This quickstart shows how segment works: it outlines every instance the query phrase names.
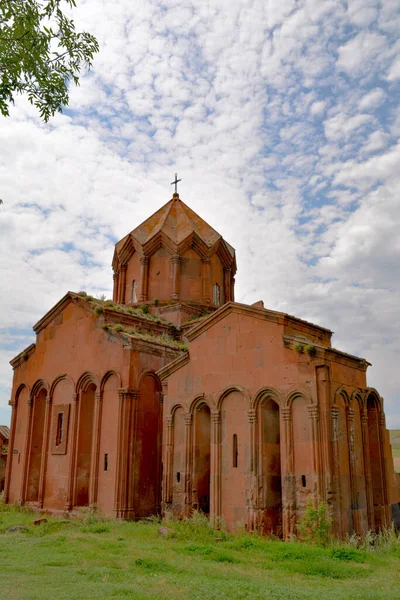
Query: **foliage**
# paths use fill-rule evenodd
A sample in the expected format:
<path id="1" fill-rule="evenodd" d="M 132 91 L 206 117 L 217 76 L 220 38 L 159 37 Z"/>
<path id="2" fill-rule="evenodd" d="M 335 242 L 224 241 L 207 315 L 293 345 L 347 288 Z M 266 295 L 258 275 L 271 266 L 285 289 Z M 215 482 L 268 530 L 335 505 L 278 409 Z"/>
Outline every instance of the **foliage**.
<path id="1" fill-rule="evenodd" d="M 95 306 L 94 310 L 95 314 L 99 315 L 103 313 L 104 311 L 104 310 L 101 306 L 97 305 L 98 306 Z"/>
<path id="2" fill-rule="evenodd" d="M 303 353 L 303 346 L 301 344 L 297 343 L 296 342 L 293 346 L 293 348 L 296 352 L 301 353 Z"/>
<path id="3" fill-rule="evenodd" d="M 63 13 L 62 8 L 63 3 L 69 9 L 76 6 L 75 0 L 1 0 L 0 5 L 0 113 L 5 116 L 9 116 L 9 104 L 14 102 L 16 95 L 27 94 L 30 103 L 36 106 L 42 119 L 46 122 L 57 112 L 62 112 L 62 107 L 68 105 L 69 97 L 68 85 L 71 81 L 79 86 L 79 78 L 82 68 L 91 68 L 94 56 L 99 49 L 97 40 L 89 33 L 76 31 L 74 21 Z"/>
<path id="4" fill-rule="evenodd" d="M 315 357 L 316 355 L 316 349 L 314 345 L 310 344 L 309 344 L 304 347 L 304 352 L 308 354 L 311 357 Z"/>
<path id="5" fill-rule="evenodd" d="M 319 546 L 327 546 L 331 539 L 331 532 L 332 520 L 328 515 L 327 505 L 324 503 L 319 503 L 316 507 L 310 499 L 307 504 L 304 512 L 297 527 L 301 540 Z"/>
<path id="6" fill-rule="evenodd" d="M 138 600 L 189 600 L 233 598 L 237 600 L 272 599 L 301 600 L 384 600 L 397 597 L 399 557 L 396 550 L 387 545 L 373 551 L 359 550 L 348 543 L 336 543 L 326 548 L 305 543 L 272 541 L 254 533 L 235 535 L 212 528 L 203 514 L 194 512 L 192 519 L 171 519 L 164 523 L 172 533 L 165 537 L 159 534 L 160 523 L 158 517 L 139 522 L 124 522 L 105 519 L 93 508 L 82 509 L 71 518 L 57 518 L 46 514 L 48 522 L 36 527 L 31 523 L 36 516 L 25 507 L 6 505 L 0 503 L 0 556 L 2 564 L 2 595 L 17 600 L 33 600 L 53 597 L 55 589 L 60 600 L 75 598 L 134 598 Z M 11 525 L 25 525 L 29 531 L 7 531 Z"/>

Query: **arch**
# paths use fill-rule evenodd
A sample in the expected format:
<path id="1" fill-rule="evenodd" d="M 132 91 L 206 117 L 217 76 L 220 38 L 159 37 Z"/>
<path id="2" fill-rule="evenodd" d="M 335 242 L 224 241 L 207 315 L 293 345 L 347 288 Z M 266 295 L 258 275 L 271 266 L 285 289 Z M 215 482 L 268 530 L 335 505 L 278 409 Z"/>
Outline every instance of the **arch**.
<path id="1" fill-rule="evenodd" d="M 141 374 L 139 378 L 138 384 L 138 388 L 139 390 L 141 386 L 145 377 L 150 377 L 154 379 L 157 385 L 157 391 L 160 392 L 162 391 L 162 384 L 160 379 L 156 373 L 153 370 L 149 369 L 145 369 Z"/>
<path id="2" fill-rule="evenodd" d="M 50 391 L 50 387 L 46 379 L 38 379 L 32 387 L 31 392 L 31 397 L 34 397 L 38 395 L 42 389 L 43 389 L 47 390 L 46 391 L 48 395 Z"/>
<path id="3" fill-rule="evenodd" d="M 229 386 L 222 391 L 219 396 L 217 403 L 217 409 L 220 410 L 222 406 L 224 400 L 230 393 L 234 392 L 238 392 L 242 394 L 247 401 L 247 408 L 251 408 L 251 399 L 248 390 L 239 385 L 233 385 Z"/>
<path id="4" fill-rule="evenodd" d="M 297 398 L 302 398 L 306 400 L 309 404 L 317 404 L 317 402 L 314 402 L 310 394 L 307 393 L 303 390 L 295 390 L 288 393 L 284 402 L 284 406 L 287 407 L 291 407 L 293 403 L 293 401 Z"/>
<path id="5" fill-rule="evenodd" d="M 50 390 L 50 397 L 51 401 L 52 401 L 54 393 L 56 387 L 61 381 L 65 380 L 69 381 L 72 386 L 73 391 L 75 389 L 75 385 L 74 382 L 71 377 L 66 374 L 61 375 L 57 376 L 51 385 Z"/>
<path id="6" fill-rule="evenodd" d="M 90 372 L 84 372 L 79 378 L 76 385 L 76 390 L 77 394 L 80 391 L 86 392 L 91 385 L 95 386 L 98 391 L 100 387 L 99 381 L 97 376 Z"/>
<path id="7" fill-rule="evenodd" d="M 255 393 L 252 400 L 251 399 L 251 404 L 250 408 L 257 409 L 263 400 L 267 397 L 271 398 L 280 408 L 283 404 L 284 400 L 282 392 L 274 388 L 263 387 Z"/>
<path id="8" fill-rule="evenodd" d="M 374 405 L 377 409 L 379 413 L 383 412 L 383 400 L 382 398 L 375 388 L 366 388 L 365 393 L 365 405 L 368 409 L 368 401 L 371 399 Z"/>
<path id="9" fill-rule="evenodd" d="M 113 369 L 108 371 L 104 374 L 104 375 L 101 380 L 100 387 L 100 391 L 103 392 L 108 379 L 113 376 L 113 375 L 117 377 L 118 381 L 118 388 L 122 388 L 122 382 L 121 377 L 118 371 Z"/>
<path id="10" fill-rule="evenodd" d="M 174 416 L 175 414 L 178 409 L 181 408 L 184 410 L 185 410 L 185 408 L 182 403 L 177 403 L 172 406 L 168 415 L 165 416 L 175 417 Z"/>
<path id="11" fill-rule="evenodd" d="M 27 384 L 23 383 L 21 383 L 18 387 L 16 392 L 15 395 L 15 406 L 17 406 L 20 394 L 21 394 L 24 389 L 27 389 L 28 391 L 28 400 L 29 402 L 30 394 L 30 388 Z"/>
<path id="12" fill-rule="evenodd" d="M 350 399 L 350 405 L 354 405 L 355 402 L 361 410 L 364 406 L 364 397 L 363 393 L 359 390 L 356 390 L 352 392 Z"/>
<path id="13" fill-rule="evenodd" d="M 189 409 L 189 413 L 194 414 L 196 410 L 200 409 L 204 405 L 208 407 L 210 411 L 214 409 L 214 405 L 210 399 L 203 394 L 196 396 L 191 403 Z"/>
<path id="14" fill-rule="evenodd" d="M 348 393 L 346 389 L 342 386 L 340 386 L 335 392 L 334 394 L 333 401 L 334 404 L 337 404 L 339 396 L 340 397 L 342 397 L 344 401 L 346 407 L 350 407 L 350 398 Z"/>

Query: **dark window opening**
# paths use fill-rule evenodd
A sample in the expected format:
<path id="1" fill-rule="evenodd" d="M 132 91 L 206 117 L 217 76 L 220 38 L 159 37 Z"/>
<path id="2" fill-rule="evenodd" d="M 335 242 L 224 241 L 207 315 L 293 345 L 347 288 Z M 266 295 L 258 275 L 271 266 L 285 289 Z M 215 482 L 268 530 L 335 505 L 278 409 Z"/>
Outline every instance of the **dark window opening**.
<path id="1" fill-rule="evenodd" d="M 213 302 L 215 306 L 219 306 L 220 304 L 220 287 L 218 283 L 215 283 L 214 287 L 213 288 Z"/>
<path id="2" fill-rule="evenodd" d="M 62 442 L 63 438 L 63 422 L 64 414 L 62 413 L 58 413 L 57 422 L 56 442 L 56 446 L 60 446 Z"/>
<path id="3" fill-rule="evenodd" d="M 177 481 L 179 484 L 181 476 L 180 472 L 177 472 Z"/>
<path id="4" fill-rule="evenodd" d="M 106 454 L 108 453 L 104 454 L 104 471 L 108 471 L 108 454 Z"/>
<path id="5" fill-rule="evenodd" d="M 137 301 L 137 284 L 135 280 L 133 280 L 132 285 L 132 303 L 136 303 Z"/>
<path id="6" fill-rule="evenodd" d="M 306 477 L 307 476 L 303 475 L 301 476 L 302 486 L 304 489 L 306 486 Z"/>
<path id="7" fill-rule="evenodd" d="M 233 468 L 237 468 L 238 466 L 238 449 L 237 434 L 234 434 L 233 437 Z"/>

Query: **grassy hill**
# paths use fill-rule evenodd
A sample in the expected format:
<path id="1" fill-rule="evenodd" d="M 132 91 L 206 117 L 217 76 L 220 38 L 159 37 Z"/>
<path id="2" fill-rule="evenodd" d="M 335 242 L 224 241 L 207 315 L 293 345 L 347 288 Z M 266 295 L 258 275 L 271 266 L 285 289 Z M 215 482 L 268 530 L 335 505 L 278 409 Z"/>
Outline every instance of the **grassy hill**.
<path id="1" fill-rule="evenodd" d="M 159 534 L 160 524 L 154 521 L 134 523 L 106 521 L 88 513 L 79 521 L 47 517 L 48 522 L 38 526 L 33 524 L 34 515 L 0 504 L 0 537 L 1 597 L 17 600 L 41 600 L 49 598 L 60 600 L 84 600 L 92 598 L 147 600 L 313 600 L 400 600 L 400 540 L 392 533 L 385 542 L 375 543 L 371 551 L 338 544 L 323 548 L 295 542 L 285 543 L 247 534 L 233 535 L 211 529 L 204 518 L 168 523 L 165 537 Z M 26 530 L 9 531 L 9 526 L 24 525 Z"/>
<path id="2" fill-rule="evenodd" d="M 400 430 L 398 429 L 396 430 L 391 430 L 389 431 L 393 454 L 395 471 L 400 472 Z"/>

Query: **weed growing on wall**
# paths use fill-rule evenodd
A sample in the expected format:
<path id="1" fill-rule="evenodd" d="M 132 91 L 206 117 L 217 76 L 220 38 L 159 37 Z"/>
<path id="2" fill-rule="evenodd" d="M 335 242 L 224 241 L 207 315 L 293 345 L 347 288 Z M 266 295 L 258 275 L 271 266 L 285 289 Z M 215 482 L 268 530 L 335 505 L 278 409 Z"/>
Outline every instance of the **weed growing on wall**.
<path id="1" fill-rule="evenodd" d="M 328 516 L 327 505 L 324 503 L 319 503 L 316 507 L 310 499 L 307 504 L 304 512 L 297 527 L 299 534 L 300 540 L 319 546 L 327 546 L 331 540 L 331 533 L 332 519 Z"/>

